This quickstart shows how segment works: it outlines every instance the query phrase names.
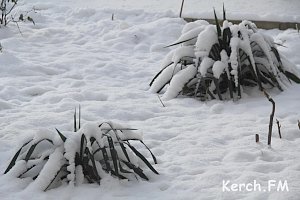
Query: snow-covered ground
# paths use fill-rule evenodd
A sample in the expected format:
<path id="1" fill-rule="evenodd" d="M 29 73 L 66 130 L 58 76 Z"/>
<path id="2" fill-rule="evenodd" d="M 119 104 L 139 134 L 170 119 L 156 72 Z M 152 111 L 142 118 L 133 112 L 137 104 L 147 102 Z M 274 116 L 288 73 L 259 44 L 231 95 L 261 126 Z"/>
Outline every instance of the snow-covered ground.
<path id="1" fill-rule="evenodd" d="M 221 17 L 223 4 L 224 3 L 227 13 L 229 19 L 240 19 L 263 20 L 271 21 L 292 22 L 300 22 L 300 0 L 234 0 L 193 0 L 185 0 L 183 10 L 183 17 L 208 18 L 213 18 L 213 6 Z M 59 5 L 65 5 L 74 7 L 105 8 L 111 8 L 115 10 L 120 9 L 141 9 L 152 12 L 153 10 L 162 12 L 169 11 L 173 11 L 178 17 L 180 10 L 182 0 L 131 0 L 87 0 L 83 1 L 77 0 L 66 0 L 62 1 L 58 0 L 53 0 L 50 2 L 58 2 Z M 42 2 L 38 0 L 28 0 L 29 2 L 38 3 Z"/>
<path id="2" fill-rule="evenodd" d="M 276 118 L 281 122 L 283 139 L 279 139 L 275 124 L 273 131 L 272 148 L 267 147 L 267 134 L 271 105 L 263 95 L 256 92 L 245 94 L 243 99 L 237 102 L 227 102 L 213 101 L 204 103 L 188 98 L 175 99 L 165 102 L 166 107 L 162 106 L 156 95 L 149 92 L 149 82 L 159 70 L 161 61 L 169 50 L 163 47 L 177 39 L 185 22 L 173 13 L 150 8 L 145 2 L 140 8 L 148 7 L 148 11 L 138 10 L 130 10 L 129 3 L 135 3 L 138 9 L 138 1 L 124 1 L 117 5 L 106 1 L 107 8 L 96 6 L 90 0 L 89 8 L 82 8 L 80 4 L 71 5 L 71 1 L 64 1 L 63 6 L 56 6 L 52 1 L 40 3 L 35 0 L 31 0 L 21 8 L 27 9 L 35 5 L 38 13 L 32 15 L 37 25 L 21 24 L 22 37 L 12 23 L 8 28 L 0 28 L 0 41 L 3 47 L 0 59 L 0 173 L 3 173 L 9 161 L 20 144 L 22 138 L 39 131 L 51 131 L 55 134 L 55 127 L 62 131 L 72 131 L 72 118 L 75 106 L 81 105 L 83 122 L 112 120 L 142 130 L 144 134 L 144 140 L 157 156 L 159 164 L 154 166 L 160 173 L 159 177 L 146 170 L 151 181 L 125 182 L 120 183 L 111 179 L 102 181 L 100 185 L 84 185 L 73 188 L 65 186 L 45 192 L 32 188 L 26 188 L 31 181 L 17 179 L 7 176 L 0 175 L 0 199 L 119 199 L 125 200 L 158 199 L 170 200 L 237 199 L 300 199 L 300 131 L 296 123 L 300 118 L 300 86 L 295 84 L 282 93 L 275 91 L 271 92 L 276 104 Z M 264 32 L 273 36 L 276 42 L 286 47 L 279 47 L 280 52 L 285 55 L 300 68 L 300 34 L 295 30 L 272 30 Z M 268 180 L 287 181 L 290 192 L 278 192 L 274 189 L 269 192 L 222 192 L 222 180 L 229 180 L 233 183 L 253 183 L 254 179 L 266 190 Z M 256 133 L 260 135 L 261 143 L 256 145 L 254 137 Z M 299 7 L 298 1 L 290 1 L 290 7 Z M 169 0 L 161 5 L 174 6 Z M 287 15 L 300 17 L 291 10 Z M 114 12 L 114 21 L 110 19 Z M 154 1 L 158 5 L 162 1 Z"/>

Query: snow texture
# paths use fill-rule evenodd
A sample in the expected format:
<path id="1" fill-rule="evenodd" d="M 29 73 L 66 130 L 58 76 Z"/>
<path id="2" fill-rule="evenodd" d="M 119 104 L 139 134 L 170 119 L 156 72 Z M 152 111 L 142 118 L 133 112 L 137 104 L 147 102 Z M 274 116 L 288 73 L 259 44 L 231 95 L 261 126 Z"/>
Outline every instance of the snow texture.
<path id="1" fill-rule="evenodd" d="M 132 182 L 122 181 L 106 178 L 102 179 L 101 186 L 83 184 L 79 187 L 69 187 L 65 186 L 42 193 L 36 187 L 28 188 L 30 180 L 13 178 L 8 175 L 0 175 L 0 200 L 23 199 L 43 200 L 50 199 L 84 199 L 137 200 L 160 199 L 168 200 L 241 199 L 298 200 L 300 193 L 300 134 L 296 121 L 300 119 L 300 98 L 299 85 L 294 84 L 281 94 L 275 91 L 271 93 L 276 103 L 275 117 L 281 122 L 283 139 L 279 139 L 275 124 L 273 128 L 272 148 L 266 147 L 269 118 L 271 106 L 264 96 L 254 91 L 244 91 L 243 98 L 237 102 L 226 102 L 214 101 L 203 103 L 189 98 L 166 101 L 163 108 L 156 95 L 150 94 L 148 84 L 155 73 L 160 70 L 160 63 L 169 50 L 158 48 L 170 44 L 178 38 L 185 23 L 182 19 L 174 18 L 175 14 L 170 12 L 158 12 L 170 8 L 177 13 L 181 1 L 176 4 L 172 0 L 156 1 L 117 0 L 105 1 L 54 0 L 50 1 L 29 0 L 19 5 L 21 10 L 27 10 L 34 6 L 37 10 L 33 17 L 37 25 L 19 23 L 23 36 L 21 36 L 14 24 L 0 30 L 0 38 L 3 48 L 0 58 L 0 170 L 3 173 L 13 155 L 20 146 L 19 139 L 28 137 L 35 131 L 46 129 L 53 133 L 55 128 L 71 132 L 73 128 L 72 120 L 74 109 L 79 103 L 82 108 L 82 123 L 111 120 L 143 130 L 145 142 L 157 157 L 159 164 L 154 166 L 161 174 L 157 176 L 146 172 L 151 181 Z M 224 0 L 229 17 L 237 17 L 263 19 L 299 20 L 299 0 L 280 1 L 234 1 Z M 276 43 L 284 45 L 277 48 L 285 57 L 300 68 L 300 38 L 297 30 L 290 29 L 285 31 L 273 30 L 258 30 L 272 36 Z M 288 180 L 289 192 L 222 192 L 222 180 L 229 180 L 234 183 L 248 183 L 254 180 L 266 187 L 268 180 Z M 199 1 L 187 1 L 183 14 L 195 11 L 196 15 L 211 15 L 212 5 L 221 10 L 223 1 L 205 1 L 201 7 Z M 255 133 L 260 135 L 260 143 L 256 144 L 254 140 Z M 288 61 L 284 58 L 282 62 L 287 66 Z M 20 163 L 20 170 L 24 169 L 24 164 Z M 114 21 L 110 20 L 114 12 Z"/>
<path id="2" fill-rule="evenodd" d="M 299 12 L 300 4 L 299 0 L 276 0 L 268 1 L 254 0 L 251 1 L 247 0 L 241 0 L 237 1 L 233 0 L 222 0 L 224 1 L 216 0 L 205 1 L 193 0 L 187 0 L 184 5 L 183 12 L 183 17 L 194 17 L 204 19 L 209 18 L 214 19 L 213 8 L 215 8 L 218 16 L 222 16 L 222 8 L 224 3 L 227 13 L 227 18 L 232 20 L 236 19 L 240 20 L 241 19 L 273 21 L 294 22 L 300 22 L 300 16 Z M 166 0 L 148 1 L 150 0 L 125 0 L 121 1 L 117 0 L 112 0 L 108 1 L 104 0 L 96 0 L 98 1 L 90 0 L 83 1 L 75 0 L 66 0 L 62 2 L 58 0 L 52 0 L 51 2 L 55 3 L 59 2 L 60 5 L 65 6 L 71 6 L 77 8 L 82 8 L 86 7 L 91 8 L 104 8 L 125 9 L 130 10 L 134 9 L 141 10 L 145 10 L 149 12 L 157 11 L 162 12 L 169 11 L 175 13 L 178 17 L 181 4 L 182 1 Z M 28 0 L 29 2 L 41 5 L 44 9 L 53 5 L 49 3 L 42 3 L 38 0 Z"/>
<path id="3" fill-rule="evenodd" d="M 211 48 L 214 44 L 218 42 L 218 37 L 215 26 L 213 25 L 207 25 L 205 29 L 198 35 L 197 41 L 195 45 L 196 53 L 196 57 L 198 57 L 202 58 L 208 56 Z"/>

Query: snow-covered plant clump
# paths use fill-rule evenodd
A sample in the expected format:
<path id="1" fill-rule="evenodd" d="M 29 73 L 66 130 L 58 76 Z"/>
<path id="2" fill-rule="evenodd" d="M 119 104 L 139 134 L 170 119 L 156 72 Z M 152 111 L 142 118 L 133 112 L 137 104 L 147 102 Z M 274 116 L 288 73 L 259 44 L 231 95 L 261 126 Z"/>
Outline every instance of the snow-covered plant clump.
<path id="1" fill-rule="evenodd" d="M 224 17 L 223 26 L 221 27 L 215 13 L 216 25 L 211 25 L 206 21 L 200 20 L 186 24 L 182 30 L 182 34 L 176 42 L 168 47 L 177 45 L 181 45 L 173 50 L 167 55 L 162 63 L 162 69 L 153 79 L 150 84 L 152 92 L 158 93 L 164 89 L 167 84 L 169 86 L 164 94 L 165 99 L 172 99 L 179 95 L 193 96 L 202 100 L 216 99 L 217 98 L 221 100 L 228 99 L 236 99 L 241 98 L 243 91 L 246 87 L 257 87 L 261 90 L 269 89 L 275 87 L 282 91 L 293 81 L 300 84 L 299 74 L 295 66 L 284 57 L 280 55 L 272 38 L 259 32 L 254 23 L 247 21 L 243 21 L 239 24 L 233 24 L 226 20 L 224 11 Z"/>
<path id="2" fill-rule="evenodd" d="M 148 149 L 156 165 L 157 162 L 155 157 L 147 146 L 143 143 L 141 134 L 135 133 L 135 129 L 125 128 L 120 125 L 110 122 L 107 122 L 99 124 L 87 124 L 75 132 L 71 132 L 63 134 L 57 130 L 58 134 L 46 133 L 39 133 L 26 141 L 13 157 L 4 173 L 19 178 L 32 178 L 34 181 L 28 186 L 38 188 L 45 191 L 49 189 L 57 187 L 65 183 L 73 185 L 79 185 L 83 183 L 95 183 L 100 184 L 101 179 L 106 177 L 111 176 L 121 179 L 133 180 L 139 177 L 145 180 L 149 180 L 147 176 L 141 168 L 142 165 L 146 166 L 157 175 L 158 173 L 144 156 L 131 143 L 131 141 L 139 142 Z"/>

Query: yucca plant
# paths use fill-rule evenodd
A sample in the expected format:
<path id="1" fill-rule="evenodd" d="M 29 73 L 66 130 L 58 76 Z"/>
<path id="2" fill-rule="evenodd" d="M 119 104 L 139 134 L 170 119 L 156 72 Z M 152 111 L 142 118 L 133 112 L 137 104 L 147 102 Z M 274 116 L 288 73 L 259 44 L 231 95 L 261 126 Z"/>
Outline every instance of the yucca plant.
<path id="1" fill-rule="evenodd" d="M 105 122 L 100 124 L 88 124 L 80 128 L 80 122 L 77 122 L 75 113 L 74 121 L 79 125 L 74 124 L 74 131 L 64 135 L 60 131 L 56 129 L 58 134 L 53 134 L 37 135 L 23 144 L 11 160 L 5 172 L 19 178 L 26 178 L 30 177 L 34 180 L 32 184 L 45 191 L 65 183 L 76 185 L 84 183 L 95 183 L 100 184 L 102 178 L 109 175 L 121 179 L 126 179 L 131 180 L 141 178 L 148 181 L 149 179 L 142 169 L 140 164 L 144 163 L 150 170 L 156 174 L 158 173 L 146 158 L 133 146 L 132 141 L 137 141 L 146 147 L 150 153 L 155 164 L 157 163 L 156 158 L 150 150 L 144 143 L 140 134 L 135 133 L 136 129 L 126 128 L 111 122 Z"/>
<path id="2" fill-rule="evenodd" d="M 161 92 L 169 84 L 164 95 L 164 99 L 171 99 L 179 95 L 193 96 L 202 100 L 217 99 L 240 99 L 243 91 L 247 87 L 258 87 L 261 91 L 275 87 L 282 91 L 293 81 L 300 84 L 299 73 L 296 69 L 295 65 L 291 64 L 286 58 L 280 55 L 272 38 L 258 31 L 255 24 L 249 21 L 243 21 L 239 24 L 233 24 L 226 20 L 226 14 L 223 6 L 223 27 L 220 26 L 216 13 L 214 11 L 216 25 L 211 25 L 204 20 L 200 20 L 186 24 L 183 29 L 180 38 L 173 44 L 166 47 L 181 45 L 170 52 L 162 63 L 162 69 L 153 79 L 150 84 L 150 90 L 157 93 Z"/>

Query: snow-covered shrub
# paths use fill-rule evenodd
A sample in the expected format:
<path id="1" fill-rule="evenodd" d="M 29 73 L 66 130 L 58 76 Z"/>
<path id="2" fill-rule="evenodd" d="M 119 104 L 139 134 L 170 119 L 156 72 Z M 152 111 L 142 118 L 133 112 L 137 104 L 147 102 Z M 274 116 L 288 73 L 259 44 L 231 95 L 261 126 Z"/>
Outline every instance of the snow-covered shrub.
<path id="1" fill-rule="evenodd" d="M 277 87 L 281 91 L 287 88 L 291 81 L 300 83 L 299 76 L 295 66 L 289 62 L 286 58 L 280 55 L 272 38 L 259 32 L 254 23 L 247 21 L 243 21 L 239 24 L 233 24 L 225 19 L 225 11 L 224 16 L 223 26 L 221 27 L 215 14 L 216 25 L 211 25 L 206 21 L 200 20 L 186 24 L 182 30 L 182 34 L 176 42 L 168 47 L 176 45 L 181 45 L 173 50 L 167 55 L 162 63 L 162 69 L 153 79 L 150 84 L 150 90 L 157 93 L 161 91 L 169 84 L 164 95 L 164 99 L 171 99 L 181 94 L 189 96 L 193 96 L 202 100 L 215 99 L 240 99 L 244 88 L 257 86 L 261 90 Z"/>
<path id="2" fill-rule="evenodd" d="M 33 23 L 34 25 L 34 22 L 32 18 L 28 15 L 29 12 L 18 14 L 18 16 L 17 17 L 15 12 L 14 14 L 13 11 L 16 7 L 18 3 L 18 0 L 0 0 L 0 28 L 2 24 L 4 26 L 5 26 L 11 22 L 17 23 L 20 22 L 29 21 Z"/>
<path id="3" fill-rule="evenodd" d="M 58 134 L 46 133 L 39 133 L 24 143 L 14 156 L 4 173 L 20 178 L 31 178 L 34 180 L 30 185 L 45 191 L 52 188 L 57 187 L 62 184 L 67 183 L 74 185 L 79 185 L 86 182 L 100 184 L 101 179 L 110 175 L 117 178 L 131 180 L 139 177 L 147 181 L 148 178 L 141 168 L 142 162 L 152 171 L 157 174 L 158 173 L 149 162 L 131 143 L 131 141 L 139 142 L 147 148 L 151 154 L 155 164 L 157 163 L 155 157 L 147 146 L 143 143 L 141 135 L 134 132 L 136 129 L 125 128 L 117 124 L 109 122 L 99 124 L 87 124 L 75 132 L 71 132 L 64 135 L 57 130 Z"/>

